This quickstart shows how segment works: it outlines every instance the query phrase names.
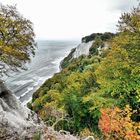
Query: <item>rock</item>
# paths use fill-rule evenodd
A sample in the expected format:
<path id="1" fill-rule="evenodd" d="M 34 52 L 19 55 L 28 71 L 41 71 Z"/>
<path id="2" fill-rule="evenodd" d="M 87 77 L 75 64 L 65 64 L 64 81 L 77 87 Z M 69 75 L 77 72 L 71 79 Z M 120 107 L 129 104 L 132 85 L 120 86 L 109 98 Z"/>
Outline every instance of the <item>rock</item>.
<path id="1" fill-rule="evenodd" d="M 21 105 L 21 104 L 18 100 L 10 90 L 8 90 L 3 81 L 0 81 L 0 140 L 10 140 L 30 138 L 35 134 L 33 133 L 40 131 L 42 134 L 44 127 L 44 125 L 38 116 L 33 112 L 26 107 Z"/>
<path id="2" fill-rule="evenodd" d="M 71 61 L 75 58 L 77 58 L 82 55 L 89 55 L 89 50 L 92 45 L 94 41 L 91 41 L 86 43 L 84 42 L 80 43 L 77 47 L 72 49 L 68 56 L 63 59 L 60 64 L 60 69 L 66 68 L 69 64 L 70 62 L 71 64 Z"/>
<path id="3" fill-rule="evenodd" d="M 73 58 L 77 58 L 82 55 L 89 55 L 89 50 L 93 43 L 93 41 L 89 41 L 91 42 L 85 43 L 84 42 L 77 46 L 73 56 L 75 57 Z"/>
<path id="4" fill-rule="evenodd" d="M 60 63 L 59 67 L 60 71 L 67 66 L 69 62 L 73 59 L 74 51 L 75 53 L 76 48 L 73 48 L 69 54 L 67 54 L 69 55 L 65 57 Z"/>
<path id="5" fill-rule="evenodd" d="M 45 138 L 45 140 L 80 140 L 80 138 L 76 136 L 71 135 L 70 132 L 64 131 L 65 130 L 60 130 L 59 132 L 54 130 L 52 127 L 48 127 L 46 131 L 44 136 Z"/>
<path id="6" fill-rule="evenodd" d="M 96 139 L 92 136 L 89 136 L 83 139 L 84 140 L 94 140 Z"/>

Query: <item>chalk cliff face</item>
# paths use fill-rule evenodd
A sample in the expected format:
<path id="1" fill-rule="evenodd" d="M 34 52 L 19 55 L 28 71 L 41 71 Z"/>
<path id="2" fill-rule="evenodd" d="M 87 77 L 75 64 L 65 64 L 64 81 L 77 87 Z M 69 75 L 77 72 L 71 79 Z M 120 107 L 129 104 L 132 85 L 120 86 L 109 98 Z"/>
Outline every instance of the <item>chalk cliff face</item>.
<path id="1" fill-rule="evenodd" d="M 2 81 L 0 81 L 0 139 L 5 140 L 23 139 L 28 138 L 32 138 L 33 134 L 39 131 L 42 132 L 44 127 L 43 123 L 40 120 L 35 113 L 20 104 L 20 103 L 13 94 L 10 92 Z"/>
<path id="2" fill-rule="evenodd" d="M 82 55 L 87 55 L 85 56 L 92 55 L 101 55 L 103 51 L 104 50 L 110 47 L 109 46 L 108 40 L 112 39 L 115 35 L 115 34 L 108 32 L 104 32 L 106 33 L 94 33 L 90 35 L 83 37 L 80 44 L 75 48 L 71 50 L 70 54 L 66 57 L 64 59 L 61 63 L 60 65 L 60 69 L 61 67 L 62 69 L 67 67 L 70 62 L 74 59 L 72 58 L 77 58 L 81 56 Z"/>
<path id="3" fill-rule="evenodd" d="M 82 55 L 89 55 L 89 50 L 92 45 L 94 41 L 90 41 L 88 42 L 81 42 L 77 47 L 72 49 L 68 56 L 63 59 L 60 64 L 60 70 L 62 67 L 62 69 L 66 67 L 73 59 L 73 58 L 77 58 Z"/>
<path id="4" fill-rule="evenodd" d="M 85 43 L 83 42 L 77 46 L 75 51 L 73 55 L 73 58 L 77 58 L 82 55 L 89 55 L 89 50 L 93 43 L 93 41 L 89 41 L 91 42 Z"/>

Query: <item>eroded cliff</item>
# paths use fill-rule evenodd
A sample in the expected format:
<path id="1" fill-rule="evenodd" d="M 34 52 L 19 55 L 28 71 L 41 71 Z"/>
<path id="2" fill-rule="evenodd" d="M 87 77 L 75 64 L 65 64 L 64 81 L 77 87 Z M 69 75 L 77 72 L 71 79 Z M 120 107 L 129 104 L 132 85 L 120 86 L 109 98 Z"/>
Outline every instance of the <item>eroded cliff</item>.
<path id="1" fill-rule="evenodd" d="M 44 125 L 36 114 L 32 111 L 21 105 L 21 104 L 12 93 L 5 85 L 3 81 L 0 81 L 0 139 L 5 140 L 23 139 L 28 138 L 32 138 L 36 132 L 42 133 L 44 128 Z"/>

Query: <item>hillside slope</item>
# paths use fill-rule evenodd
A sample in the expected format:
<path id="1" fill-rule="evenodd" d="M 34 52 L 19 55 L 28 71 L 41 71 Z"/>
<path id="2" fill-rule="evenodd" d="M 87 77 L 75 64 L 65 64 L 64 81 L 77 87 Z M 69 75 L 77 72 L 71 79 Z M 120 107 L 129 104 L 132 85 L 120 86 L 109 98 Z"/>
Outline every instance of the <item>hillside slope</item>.
<path id="1" fill-rule="evenodd" d="M 140 31 L 140 23 L 139 21 L 140 17 L 139 10 L 140 12 L 139 6 L 130 13 L 124 13 L 120 19 L 118 27 L 120 32 L 106 39 L 102 38 L 102 34 L 97 33 L 93 43 L 89 50 L 89 55 L 82 55 L 77 58 L 73 58 L 73 55 L 76 49 L 72 50 L 74 52 L 69 55 L 70 57 L 64 60 L 61 65 L 62 69 L 60 73 L 55 74 L 52 78 L 48 79 L 33 95 L 32 103 L 28 104 L 30 108 L 40 115 L 41 118 L 43 119 L 47 126 L 53 126 L 56 131 L 63 130 L 68 131 L 73 134 L 77 134 L 82 137 L 89 136 L 93 136 L 98 138 L 107 140 L 109 139 L 114 140 L 118 139 L 127 140 L 140 140 L 140 68 L 140 37 L 139 39 Z M 91 37 L 89 35 L 87 40 L 91 41 Z M 82 39 L 87 43 L 86 39 Z"/>

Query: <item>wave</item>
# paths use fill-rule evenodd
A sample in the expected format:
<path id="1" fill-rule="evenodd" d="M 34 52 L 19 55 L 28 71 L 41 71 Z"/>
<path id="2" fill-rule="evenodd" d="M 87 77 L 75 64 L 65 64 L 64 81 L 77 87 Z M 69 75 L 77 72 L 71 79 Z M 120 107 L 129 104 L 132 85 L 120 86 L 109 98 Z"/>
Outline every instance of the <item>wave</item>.
<path id="1" fill-rule="evenodd" d="M 14 81 L 16 82 L 13 81 L 16 85 L 21 86 L 19 85 L 24 85 L 31 82 L 34 82 L 33 79 L 29 79 L 31 80 L 26 80 Z"/>

